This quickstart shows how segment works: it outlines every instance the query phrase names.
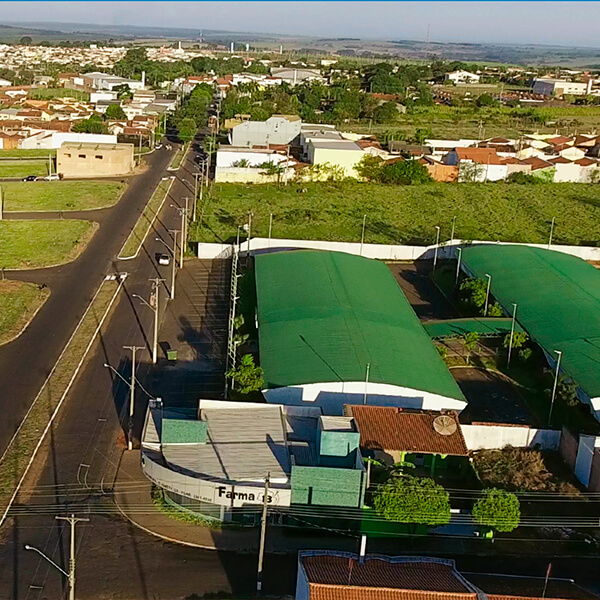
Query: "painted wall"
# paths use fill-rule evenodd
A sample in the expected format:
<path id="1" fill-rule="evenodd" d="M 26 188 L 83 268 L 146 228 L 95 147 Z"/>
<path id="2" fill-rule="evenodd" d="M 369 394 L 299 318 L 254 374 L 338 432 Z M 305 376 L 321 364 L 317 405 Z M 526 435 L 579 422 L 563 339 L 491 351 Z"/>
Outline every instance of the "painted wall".
<path id="1" fill-rule="evenodd" d="M 331 468 L 325 467 L 310 467 L 293 465 L 291 476 L 291 503 L 296 504 L 331 506 L 360 507 L 362 503 L 362 491 L 363 471 L 358 469 Z"/>
<path id="2" fill-rule="evenodd" d="M 21 148 L 26 149 L 34 149 L 38 148 L 45 149 L 59 149 L 64 142 L 80 143 L 108 143 L 117 144 L 117 135 L 77 133 L 65 132 L 53 132 L 49 134 L 45 131 L 40 134 L 24 139 L 21 144 Z"/>
<path id="3" fill-rule="evenodd" d="M 490 449 L 500 449 L 508 445 L 516 447 L 532 448 L 536 446 L 545 450 L 558 450 L 561 438 L 561 431 L 514 426 L 494 425 L 461 425 L 466 444 L 469 450 Z"/>
<path id="4" fill-rule="evenodd" d="M 309 161 L 313 164 L 324 164 L 326 163 L 343 168 L 346 176 L 358 178 L 358 175 L 354 168 L 357 163 L 361 160 L 365 153 L 362 149 L 344 149 L 343 146 L 339 149 L 335 148 L 323 148 L 316 147 L 309 143 Z"/>
<path id="5" fill-rule="evenodd" d="M 365 386 L 367 390 L 366 404 L 381 406 L 396 406 L 407 408 L 434 410 L 453 410 L 462 411 L 467 405 L 467 401 L 451 398 L 447 398 L 436 394 L 388 384 L 369 382 L 366 387 L 364 381 L 356 382 L 332 382 L 314 383 L 263 390 L 263 394 L 268 402 L 272 403 L 298 406 L 302 406 L 307 404 L 321 407 L 325 415 L 343 415 L 343 404 L 363 404 L 365 396 Z"/>

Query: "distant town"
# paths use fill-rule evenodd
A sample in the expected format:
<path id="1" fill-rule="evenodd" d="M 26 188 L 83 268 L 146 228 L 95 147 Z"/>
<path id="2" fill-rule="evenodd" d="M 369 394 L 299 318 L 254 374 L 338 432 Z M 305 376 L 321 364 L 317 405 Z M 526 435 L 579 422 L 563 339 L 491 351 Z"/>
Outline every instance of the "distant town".
<path id="1" fill-rule="evenodd" d="M 592 600 L 600 598 L 600 506 L 600 69 L 447 60 L 432 53 L 425 61 L 302 51 L 235 40 L 225 44 L 201 40 L 43 42 L 24 34 L 18 43 L 0 45 L 0 399 L 5 417 L 0 422 L 0 597 L 108 600 L 222 598 L 516 600 Z"/>

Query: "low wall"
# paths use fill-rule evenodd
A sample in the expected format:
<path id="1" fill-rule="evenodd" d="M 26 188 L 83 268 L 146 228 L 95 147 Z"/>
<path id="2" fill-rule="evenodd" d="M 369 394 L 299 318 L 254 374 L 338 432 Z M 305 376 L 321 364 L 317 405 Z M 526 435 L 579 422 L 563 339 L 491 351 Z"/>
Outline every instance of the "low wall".
<path id="1" fill-rule="evenodd" d="M 360 255 L 370 258 L 391 261 L 412 261 L 420 259 L 433 259 L 435 251 L 435 246 L 422 246 L 371 244 L 360 244 L 360 242 L 331 242 L 333 241 L 252 238 L 250 245 L 250 253 L 260 253 L 272 251 L 304 248 L 343 252 L 356 255 Z M 579 257 L 587 261 L 600 261 L 600 247 L 551 245 L 552 250 Z M 202 258 L 217 258 L 227 244 L 198 243 L 198 256 Z M 457 248 L 466 244 L 460 240 L 454 240 L 438 247 L 438 258 L 453 258 Z M 473 244 L 501 244 L 506 245 L 510 243 L 483 241 L 474 241 Z M 511 244 L 515 245 L 524 245 L 541 248 L 547 248 L 546 244 Z M 248 251 L 248 242 L 243 242 L 240 246 L 240 250 L 244 253 Z"/>
<path id="2" fill-rule="evenodd" d="M 469 450 L 490 449 L 500 449 L 508 445 L 527 448 L 536 446 L 544 450 L 558 450 L 561 438 L 561 431 L 495 424 L 488 425 L 461 425 L 466 444 Z"/>

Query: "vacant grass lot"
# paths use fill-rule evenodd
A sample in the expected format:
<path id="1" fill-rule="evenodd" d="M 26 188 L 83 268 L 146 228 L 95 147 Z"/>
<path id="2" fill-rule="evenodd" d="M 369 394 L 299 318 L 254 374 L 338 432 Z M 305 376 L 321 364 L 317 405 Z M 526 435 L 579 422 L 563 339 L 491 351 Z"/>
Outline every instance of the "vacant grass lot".
<path id="1" fill-rule="evenodd" d="M 449 240 L 453 215 L 457 216 L 455 237 L 467 240 L 494 240 L 518 242 L 543 243 L 548 241 L 551 218 L 555 217 L 554 243 L 596 245 L 600 240 L 600 185 L 560 184 L 519 185 L 502 183 L 448 184 L 438 183 L 410 186 L 400 186 L 353 182 L 291 185 L 279 188 L 274 184 L 256 185 L 216 184 L 213 196 L 198 212 L 202 217 L 202 227 L 190 226 L 190 241 L 233 241 L 239 225 L 247 224 L 249 211 L 253 211 L 252 236 L 268 237 L 269 215 L 273 214 L 272 237 L 360 242 L 363 216 L 366 215 L 365 243 L 410 244 L 430 244 L 435 242 L 435 225 L 441 226 L 441 240 Z"/>
<path id="2" fill-rule="evenodd" d="M 43 288 L 36 284 L 18 281 L 0 280 L 0 344 L 6 343 L 18 335 L 50 295 L 50 288 Z"/>
<path id="3" fill-rule="evenodd" d="M 0 224 L 0 268 L 13 269 L 28 269 L 67 263 L 76 258 L 83 250 L 98 227 L 97 223 L 91 221 L 75 220 L 2 220 Z"/>
<path id="4" fill-rule="evenodd" d="M 30 175 L 45 176 L 48 174 L 48 162 L 43 160 L 0 160 L 0 178 L 22 178 Z"/>
<path id="5" fill-rule="evenodd" d="M 89 101 L 90 96 L 88 92 L 83 92 L 66 88 L 38 88 L 29 91 L 28 98 L 44 100 L 60 97 L 60 98 L 65 97 L 75 98 L 84 101 Z"/>
<path id="6" fill-rule="evenodd" d="M 54 157 L 56 154 L 56 150 L 50 149 L 14 149 L 12 150 L 0 150 L 0 160 L 6 158 L 44 158 L 47 160 L 49 155 Z"/>
<path id="7" fill-rule="evenodd" d="M 108 207 L 113 205 L 117 202 L 125 188 L 125 184 L 109 181 L 87 181 L 83 182 L 63 181 L 39 182 L 13 182 L 1 184 L 5 200 L 5 210 L 14 212 L 23 211 L 56 211 L 87 210 Z"/>

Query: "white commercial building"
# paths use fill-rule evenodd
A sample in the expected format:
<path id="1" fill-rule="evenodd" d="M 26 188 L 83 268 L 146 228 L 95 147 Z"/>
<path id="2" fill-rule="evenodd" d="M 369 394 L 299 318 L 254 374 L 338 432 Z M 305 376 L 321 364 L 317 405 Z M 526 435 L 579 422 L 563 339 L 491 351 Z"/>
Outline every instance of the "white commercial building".
<path id="1" fill-rule="evenodd" d="M 113 144 L 117 144 L 117 136 L 109 134 L 93 134 L 83 133 L 48 131 L 42 131 L 23 140 L 20 147 L 24 149 L 59 149 L 64 142 L 75 143 Z"/>

